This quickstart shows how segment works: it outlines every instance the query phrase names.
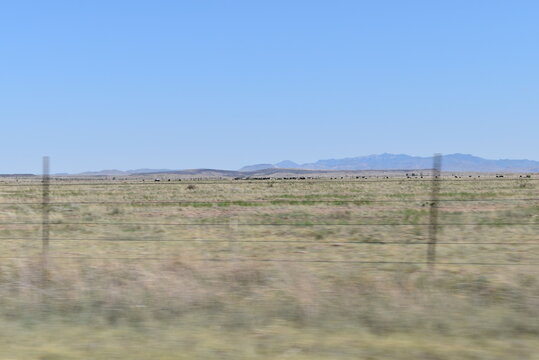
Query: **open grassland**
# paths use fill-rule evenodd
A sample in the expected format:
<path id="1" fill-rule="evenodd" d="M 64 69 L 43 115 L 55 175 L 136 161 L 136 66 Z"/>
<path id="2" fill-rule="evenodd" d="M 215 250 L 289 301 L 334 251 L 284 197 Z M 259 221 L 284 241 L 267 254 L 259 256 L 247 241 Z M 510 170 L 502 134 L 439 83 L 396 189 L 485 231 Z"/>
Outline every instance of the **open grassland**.
<path id="1" fill-rule="evenodd" d="M 509 178 L 445 178 L 441 185 L 436 272 L 425 265 L 431 205 L 431 183 L 425 179 L 352 179 L 336 180 L 202 181 L 160 182 L 84 180 L 51 182 L 50 243 L 47 273 L 43 276 L 41 258 L 41 186 L 34 180 L 0 183 L 0 329 L 0 359 L 228 359 L 539 359 L 539 178 Z"/>

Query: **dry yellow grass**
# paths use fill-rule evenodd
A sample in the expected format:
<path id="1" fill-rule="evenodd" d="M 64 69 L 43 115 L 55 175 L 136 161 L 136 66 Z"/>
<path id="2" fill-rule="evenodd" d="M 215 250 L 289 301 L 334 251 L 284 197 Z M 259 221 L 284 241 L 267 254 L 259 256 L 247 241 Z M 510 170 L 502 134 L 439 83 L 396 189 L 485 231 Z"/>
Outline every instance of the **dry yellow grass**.
<path id="1" fill-rule="evenodd" d="M 539 326 L 539 266 L 521 265 L 539 262 L 538 226 L 483 225 L 489 224 L 523 223 L 539 225 L 539 204 L 536 179 L 472 180 L 449 180 L 442 183 L 442 200 L 471 199 L 490 201 L 442 201 L 440 207 L 440 224 L 476 224 L 440 227 L 437 268 L 433 275 L 425 265 L 426 245 L 412 243 L 427 242 L 430 185 L 427 181 L 396 179 L 389 181 L 241 181 L 101 184 L 98 180 L 84 180 L 85 185 L 51 185 L 51 241 L 48 279 L 44 289 L 41 274 L 40 207 L 23 203 L 41 201 L 38 183 L 0 185 L 0 202 L 4 203 L 0 217 L 2 260 L 0 267 L 0 313 L 4 327 L 12 330 L 13 340 L 0 343 L 0 359 L 137 358 L 362 359 L 392 358 L 397 359 L 537 359 Z M 456 263 L 513 263 L 521 266 L 450 265 Z M 50 328 L 62 335 L 57 340 L 48 338 Z M 142 347 L 140 333 L 151 337 Z M 371 226 L 383 223 L 409 226 Z M 383 265 L 359 263 L 383 261 Z"/>

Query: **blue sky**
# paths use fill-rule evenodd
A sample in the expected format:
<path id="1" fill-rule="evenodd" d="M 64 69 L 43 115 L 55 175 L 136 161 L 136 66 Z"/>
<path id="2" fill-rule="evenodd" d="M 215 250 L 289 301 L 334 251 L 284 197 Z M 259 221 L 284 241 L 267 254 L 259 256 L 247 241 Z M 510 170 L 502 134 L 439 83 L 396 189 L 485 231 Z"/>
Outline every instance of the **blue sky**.
<path id="1" fill-rule="evenodd" d="M 302 162 L 387 152 L 417 155 L 460 152 L 491 158 L 526 158 L 539 160 L 539 1 L 456 0 L 296 1 L 155 0 L 31 1 L 4 1 L 0 6 L 0 173 L 39 172 L 42 155 L 51 155 L 53 172 L 73 172 L 104 169 L 163 168 L 238 168 L 247 164 L 287 159 Z"/>

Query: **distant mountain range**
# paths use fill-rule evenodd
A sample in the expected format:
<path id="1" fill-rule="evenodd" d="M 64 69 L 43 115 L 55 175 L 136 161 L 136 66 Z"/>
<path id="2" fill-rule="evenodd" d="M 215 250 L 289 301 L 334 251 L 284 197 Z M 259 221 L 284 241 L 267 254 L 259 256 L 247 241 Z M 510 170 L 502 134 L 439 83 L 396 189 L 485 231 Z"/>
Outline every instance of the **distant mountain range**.
<path id="1" fill-rule="evenodd" d="M 304 173 L 312 170 L 325 172 L 338 171 L 385 170 L 423 170 L 432 168 L 432 157 L 421 157 L 402 154 L 385 154 L 354 157 L 348 158 L 319 160 L 315 162 L 301 164 L 288 160 L 283 161 L 273 164 L 266 163 L 245 166 L 238 170 L 195 169 L 189 170 L 155 169 L 139 169 L 123 171 L 115 170 L 90 171 L 71 175 L 90 176 L 123 176 L 149 174 L 171 174 L 192 175 L 205 174 L 209 176 L 246 176 L 256 174 L 283 173 Z M 443 155 L 442 162 L 442 170 L 457 172 L 539 172 L 539 161 L 525 160 L 511 160 L 507 159 L 495 160 L 490 160 L 466 154 L 458 154 Z M 57 176 L 70 175 L 66 173 L 58 173 Z"/>
<path id="2" fill-rule="evenodd" d="M 277 168 L 321 170 L 411 170 L 428 169 L 432 168 L 433 161 L 432 157 L 424 157 L 412 156 L 404 154 L 389 154 L 385 154 L 336 159 L 319 160 L 313 163 L 308 163 L 300 164 L 287 160 L 274 164 L 258 164 L 246 166 L 240 169 L 240 171 L 256 171 L 264 169 Z M 442 170 L 447 171 L 474 172 L 539 172 L 539 161 L 525 160 L 510 160 L 506 159 L 498 160 L 490 160 L 467 154 L 458 154 L 443 155 L 442 162 Z"/>

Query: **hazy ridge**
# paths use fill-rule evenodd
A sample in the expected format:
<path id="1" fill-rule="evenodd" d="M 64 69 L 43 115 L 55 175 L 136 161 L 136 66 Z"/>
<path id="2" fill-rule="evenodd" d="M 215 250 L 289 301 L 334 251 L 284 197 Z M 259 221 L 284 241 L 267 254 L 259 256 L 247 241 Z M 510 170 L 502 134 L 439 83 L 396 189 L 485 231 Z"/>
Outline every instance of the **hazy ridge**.
<path id="1" fill-rule="evenodd" d="M 412 156 L 404 154 L 389 154 L 385 154 L 336 159 L 329 159 L 321 160 L 311 163 L 300 164 L 287 160 L 274 164 L 256 164 L 243 167 L 239 171 L 253 171 L 270 168 L 287 168 L 317 170 L 390 170 L 405 169 L 409 170 L 428 169 L 432 167 L 432 157 L 426 157 Z M 444 171 L 481 172 L 539 172 L 539 161 L 525 160 L 512 160 L 508 159 L 490 160 L 467 154 L 457 154 L 444 155 L 442 165 Z"/>
<path id="2" fill-rule="evenodd" d="M 191 175 L 204 174 L 226 176 L 240 176 L 247 175 L 279 172 L 300 173 L 304 171 L 352 171 L 375 170 L 422 170 L 432 168 L 432 157 L 423 157 L 404 154 L 393 154 L 386 153 L 382 154 L 336 159 L 325 159 L 310 163 L 299 163 L 289 160 L 285 160 L 274 164 L 266 163 L 248 165 L 236 170 L 208 169 L 156 169 L 146 168 L 122 171 L 115 169 L 96 171 L 89 171 L 76 174 L 58 173 L 54 175 L 106 176 L 123 176 L 168 173 Z M 491 160 L 467 154 L 456 153 L 443 156 L 442 167 L 443 171 L 468 172 L 539 172 L 539 161 L 527 160 L 503 159 Z"/>

